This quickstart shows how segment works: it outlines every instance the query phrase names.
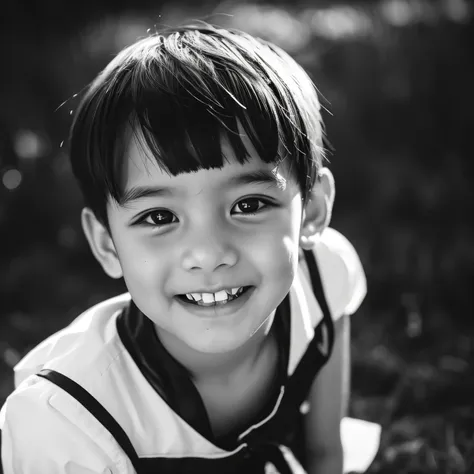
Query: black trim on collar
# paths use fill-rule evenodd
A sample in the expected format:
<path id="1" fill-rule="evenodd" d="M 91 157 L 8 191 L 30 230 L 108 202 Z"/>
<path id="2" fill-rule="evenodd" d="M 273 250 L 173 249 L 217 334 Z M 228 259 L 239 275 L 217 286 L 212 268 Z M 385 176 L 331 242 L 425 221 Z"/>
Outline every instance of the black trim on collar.
<path id="1" fill-rule="evenodd" d="M 153 322 L 139 310 L 132 300 L 129 305 L 118 317 L 116 323 L 119 336 L 130 355 L 145 378 L 159 395 L 170 407 L 174 411 L 194 428 L 198 427 L 198 431 L 208 439 L 212 439 L 212 431 L 203 402 L 197 390 L 190 377 L 188 370 L 181 364 L 165 349 L 157 335 Z"/>
<path id="2" fill-rule="evenodd" d="M 220 437 L 214 437 L 207 412 L 201 396 L 193 382 L 188 370 L 181 364 L 165 349 L 158 336 L 151 320 L 140 311 L 132 300 L 129 305 L 117 318 L 117 331 L 124 345 L 134 360 L 142 374 L 154 389 L 173 411 L 203 436 L 216 446 L 226 450 L 233 450 L 239 445 L 238 436 L 248 428 L 240 429 Z M 248 426 L 252 426 L 268 416 L 273 409 L 280 393 L 280 388 L 286 381 L 289 352 L 290 330 L 291 325 L 289 293 L 276 310 L 274 325 L 279 349 L 279 363 L 275 381 L 273 385 L 274 389 L 268 401 Z"/>

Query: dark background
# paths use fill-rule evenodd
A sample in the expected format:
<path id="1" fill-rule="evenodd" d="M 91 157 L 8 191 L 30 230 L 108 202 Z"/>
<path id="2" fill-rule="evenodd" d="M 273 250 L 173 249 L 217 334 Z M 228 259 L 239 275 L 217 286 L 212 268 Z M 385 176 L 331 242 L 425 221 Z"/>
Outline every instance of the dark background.
<path id="1" fill-rule="evenodd" d="M 381 449 L 371 473 L 474 473 L 474 371 L 471 363 L 474 351 L 474 234 L 473 215 L 474 53 L 474 8 L 467 0 L 331 2 L 174 2 L 142 0 L 22 1 L 3 2 L 0 16 L 0 406 L 12 389 L 12 367 L 28 350 L 96 302 L 124 290 L 122 284 L 108 279 L 90 254 L 80 228 L 81 197 L 71 175 L 65 142 L 76 102 L 75 96 L 121 48 L 150 31 L 196 18 L 205 18 L 214 23 L 240 28 L 278 43 L 307 68 L 321 92 L 328 134 L 335 151 L 330 158 L 337 185 L 337 198 L 332 226 L 344 233 L 358 250 L 368 276 L 369 295 L 353 320 L 353 363 L 351 415 L 384 424 Z"/>

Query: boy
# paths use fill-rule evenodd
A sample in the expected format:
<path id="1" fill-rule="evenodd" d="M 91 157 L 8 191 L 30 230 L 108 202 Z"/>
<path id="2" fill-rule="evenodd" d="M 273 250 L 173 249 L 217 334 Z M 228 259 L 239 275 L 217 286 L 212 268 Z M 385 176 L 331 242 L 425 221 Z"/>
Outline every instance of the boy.
<path id="1" fill-rule="evenodd" d="M 81 223 L 93 254 L 110 278 L 123 278 L 129 292 L 89 309 L 66 328 L 37 346 L 16 367 L 16 389 L 2 409 L 2 457 L 5 473 L 56 473 L 281 472 L 342 473 L 343 461 L 340 426 L 347 407 L 349 370 L 349 319 L 366 295 L 365 277 L 356 251 L 342 235 L 328 228 L 334 199 L 334 180 L 329 170 L 323 167 L 322 128 L 317 92 L 304 70 L 279 48 L 243 33 L 199 23 L 143 39 L 118 54 L 86 91 L 72 125 L 70 148 L 72 166 L 86 200 Z"/>

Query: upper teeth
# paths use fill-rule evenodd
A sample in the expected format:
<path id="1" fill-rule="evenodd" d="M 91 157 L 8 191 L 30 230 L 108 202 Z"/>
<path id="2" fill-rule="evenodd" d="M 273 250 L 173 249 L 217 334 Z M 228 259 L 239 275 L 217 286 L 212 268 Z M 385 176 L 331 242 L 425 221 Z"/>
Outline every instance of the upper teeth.
<path id="1" fill-rule="evenodd" d="M 224 301 L 228 299 L 228 295 L 236 295 L 244 287 L 236 287 L 238 288 L 227 289 L 219 291 L 215 293 L 190 293 L 185 295 L 189 300 L 200 301 L 202 300 L 205 303 L 211 303 L 217 301 Z"/>

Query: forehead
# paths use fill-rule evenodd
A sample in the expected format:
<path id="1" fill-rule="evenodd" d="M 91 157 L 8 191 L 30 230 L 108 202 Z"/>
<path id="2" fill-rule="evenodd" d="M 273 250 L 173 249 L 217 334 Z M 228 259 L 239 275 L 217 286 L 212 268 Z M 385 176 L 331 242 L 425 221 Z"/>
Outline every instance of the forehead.
<path id="1" fill-rule="evenodd" d="M 224 137 L 221 142 L 221 147 L 224 158 L 223 168 L 201 169 L 194 172 L 178 174 L 174 176 L 162 169 L 145 142 L 133 134 L 128 141 L 124 156 L 123 171 L 123 189 L 126 191 L 138 186 L 164 186 L 174 188 L 178 191 L 201 192 L 204 188 L 209 189 L 217 188 L 228 182 L 238 174 L 244 172 L 249 173 L 263 171 L 275 177 L 278 183 L 278 187 L 283 190 L 293 181 L 289 171 L 288 160 L 284 160 L 278 167 L 276 161 L 272 163 L 265 163 L 259 156 L 252 143 L 241 128 L 240 130 L 242 141 L 249 155 L 248 161 L 241 165 L 236 158 L 235 153 L 230 144 Z"/>

